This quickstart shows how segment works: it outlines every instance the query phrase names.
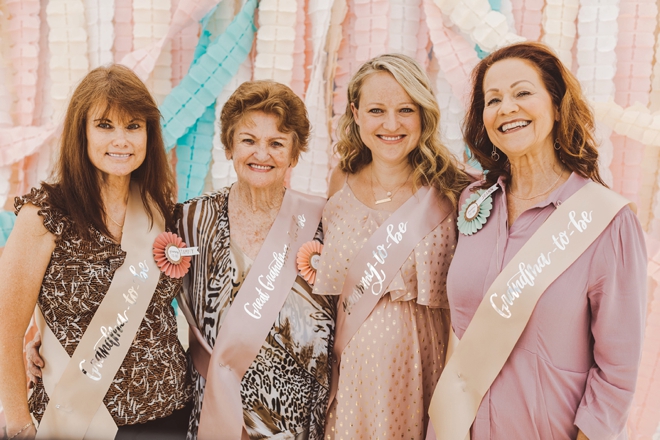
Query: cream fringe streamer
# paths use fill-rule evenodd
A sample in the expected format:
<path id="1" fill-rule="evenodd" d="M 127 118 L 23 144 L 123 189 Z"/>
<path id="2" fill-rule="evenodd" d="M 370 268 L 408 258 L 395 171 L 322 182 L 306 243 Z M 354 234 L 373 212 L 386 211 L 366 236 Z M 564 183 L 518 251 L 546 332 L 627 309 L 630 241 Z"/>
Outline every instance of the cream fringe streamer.
<path id="1" fill-rule="evenodd" d="M 331 148 L 331 139 L 328 122 L 328 103 L 327 86 L 325 76 L 328 59 L 328 54 L 325 47 L 331 22 L 333 0 L 310 0 L 309 9 L 313 51 L 313 60 L 310 81 L 305 97 L 305 102 L 312 127 L 312 133 L 309 144 L 309 151 L 302 154 L 296 167 L 292 169 L 290 184 L 293 189 L 321 196 L 327 196 L 327 177 L 329 169 L 329 152 Z"/>
<path id="2" fill-rule="evenodd" d="M 171 18 L 171 0 L 133 0 L 133 49 L 137 50 L 149 48 L 157 44 L 167 36 Z M 171 64 L 172 60 L 171 51 L 171 41 L 165 41 L 151 73 L 145 82 L 159 106 L 172 89 L 171 80 Z"/>
<path id="3" fill-rule="evenodd" d="M 292 81 L 293 57 L 295 43 L 296 19 L 298 4 L 297 0 L 262 0 L 259 6 L 258 20 L 259 24 L 256 47 L 257 54 L 254 64 L 254 79 L 270 79 L 290 86 Z"/>
<path id="4" fill-rule="evenodd" d="M 444 14 L 449 16 L 452 22 L 462 31 L 469 35 L 473 42 L 477 44 L 485 51 L 491 52 L 498 48 L 515 42 L 524 41 L 525 39 L 510 31 L 506 18 L 503 14 L 492 10 L 488 0 L 465 0 L 461 1 L 449 0 L 434 0 Z"/>
<path id="5" fill-rule="evenodd" d="M 47 7 L 48 23 L 50 27 L 49 40 L 49 46 L 51 55 L 50 64 L 50 76 L 52 80 L 50 91 L 53 103 L 53 112 L 52 121 L 57 124 L 62 122 L 68 99 L 78 81 L 85 76 L 89 69 L 87 42 L 86 22 L 82 0 L 49 0 Z"/>
<path id="6" fill-rule="evenodd" d="M 92 69 L 112 62 L 114 57 L 112 51 L 115 35 L 113 21 L 115 9 L 115 4 L 114 0 L 84 0 L 85 12 L 87 27 L 88 39 L 88 57 L 91 70 Z"/>
<path id="7" fill-rule="evenodd" d="M 418 31 L 420 30 L 421 6 L 421 0 L 390 0 L 389 29 L 389 38 L 387 51 L 391 53 L 401 53 L 416 59 L 418 52 Z"/>
<path id="8" fill-rule="evenodd" d="M 578 14 L 579 4 L 579 0 L 547 0 L 543 13 L 543 34 L 542 41 L 554 49 L 567 68 L 571 69 L 573 58 L 572 50 L 576 36 L 576 19 Z"/>
<path id="9" fill-rule="evenodd" d="M 305 93 L 307 87 L 306 82 L 306 66 L 308 65 L 306 61 L 306 12 L 307 2 L 303 0 L 298 0 L 296 15 L 295 36 L 293 54 L 293 61 L 292 78 L 290 88 L 302 99 L 304 99 Z"/>

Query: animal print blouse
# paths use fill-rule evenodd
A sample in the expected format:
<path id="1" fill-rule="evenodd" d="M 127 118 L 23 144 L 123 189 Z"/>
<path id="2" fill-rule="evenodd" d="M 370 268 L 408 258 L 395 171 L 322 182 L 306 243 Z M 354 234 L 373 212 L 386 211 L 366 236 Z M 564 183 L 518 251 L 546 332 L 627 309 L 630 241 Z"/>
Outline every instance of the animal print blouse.
<path id="1" fill-rule="evenodd" d="M 332 346 L 335 321 L 335 309 L 332 297 L 311 294 L 310 287 L 302 278 L 298 277 L 260 351 L 240 383 L 245 426 L 251 439 L 271 438 L 305 440 L 322 439 L 329 391 L 330 367 L 328 356 Z M 230 243 L 228 208 L 229 187 L 216 193 L 195 198 L 178 207 L 177 213 L 179 234 L 189 246 L 198 246 L 200 254 L 192 258 L 192 265 L 184 282 L 184 295 L 201 332 L 210 346 L 214 346 L 218 330 L 252 264 L 249 258 L 236 246 Z M 205 379 L 199 375 L 190 361 L 194 391 L 193 410 L 187 439 L 196 438 L 204 393 Z"/>
<path id="2" fill-rule="evenodd" d="M 37 303 L 49 327 L 71 357 L 108 289 L 116 270 L 124 263 L 125 253 L 119 245 L 94 229 L 92 241 L 81 238 L 73 227 L 71 219 L 50 205 L 47 191 L 33 188 L 30 194 L 15 199 L 16 215 L 25 204 L 30 203 L 38 207 L 46 229 L 56 236 L 56 244 L 43 280 Z M 186 356 L 178 339 L 175 316 L 171 303 L 180 290 L 181 282 L 161 274 L 156 290 L 135 339 L 113 381 L 104 399 L 104 403 L 118 426 L 136 424 L 168 416 L 175 410 L 182 408 L 191 398 L 191 387 L 186 372 Z M 40 421 L 49 399 L 40 379 L 29 399 L 30 411 Z"/>

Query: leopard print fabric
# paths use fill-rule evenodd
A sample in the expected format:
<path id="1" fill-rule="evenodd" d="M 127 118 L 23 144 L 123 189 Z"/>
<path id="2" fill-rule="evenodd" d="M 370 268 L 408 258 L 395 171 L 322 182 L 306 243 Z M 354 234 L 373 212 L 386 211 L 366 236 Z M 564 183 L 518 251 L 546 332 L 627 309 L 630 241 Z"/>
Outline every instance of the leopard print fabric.
<path id="1" fill-rule="evenodd" d="M 298 277 L 260 351 L 241 381 L 241 393 L 245 426 L 251 439 L 259 439 L 272 437 L 302 440 L 322 439 L 329 391 L 330 367 L 328 356 L 332 346 L 335 320 L 334 298 L 312 294 L 310 287 L 302 278 Z M 180 205 L 177 212 L 179 232 L 189 246 L 197 246 L 201 254 L 192 258 L 192 265 L 184 283 L 184 296 L 201 332 L 210 346 L 214 346 L 217 333 L 224 317 L 250 268 L 251 261 L 231 244 L 229 239 L 228 202 L 229 187 L 216 193 L 199 197 Z M 203 400 L 205 381 L 190 362 L 191 375 L 194 386 L 194 402 L 187 439 L 196 438 Z M 320 241 L 320 228 L 317 237 Z"/>

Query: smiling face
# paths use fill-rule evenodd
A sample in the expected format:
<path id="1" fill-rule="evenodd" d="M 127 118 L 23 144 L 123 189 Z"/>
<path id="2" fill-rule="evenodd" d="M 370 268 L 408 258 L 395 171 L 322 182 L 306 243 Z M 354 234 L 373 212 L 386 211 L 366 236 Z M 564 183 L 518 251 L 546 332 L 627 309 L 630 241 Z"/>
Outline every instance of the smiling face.
<path id="1" fill-rule="evenodd" d="M 130 178 L 130 174 L 142 164 L 146 156 L 147 142 L 147 132 L 146 121 L 139 117 L 120 117 L 117 112 L 113 111 L 104 116 L 102 107 L 89 109 L 86 126 L 87 150 L 88 157 L 97 170 L 103 181 L 107 182 L 108 178 Z"/>
<path id="2" fill-rule="evenodd" d="M 421 117 L 420 110 L 403 88 L 389 72 L 378 72 L 367 77 L 364 81 L 360 90 L 359 109 L 351 104 L 354 119 L 359 128 L 360 136 L 363 142 L 371 151 L 373 159 L 391 165 L 397 165 L 406 160 L 409 153 L 418 146 L 421 133 Z"/>
<path id="3" fill-rule="evenodd" d="M 511 159 L 529 154 L 536 154 L 553 148 L 553 126 L 558 117 L 557 110 L 536 68 L 528 62 L 517 58 L 509 58 L 494 63 L 485 74 L 483 86 L 485 103 L 483 114 L 483 121 L 491 142 L 500 149 Z"/>
<path id="4" fill-rule="evenodd" d="M 283 133 L 278 130 L 278 121 L 275 116 L 259 111 L 246 114 L 235 127 L 231 150 L 226 150 L 227 159 L 232 159 L 239 182 L 249 185 L 250 187 L 263 189 L 276 186 L 283 187 L 287 169 L 295 164 L 292 154 L 293 148 L 293 133 Z"/>

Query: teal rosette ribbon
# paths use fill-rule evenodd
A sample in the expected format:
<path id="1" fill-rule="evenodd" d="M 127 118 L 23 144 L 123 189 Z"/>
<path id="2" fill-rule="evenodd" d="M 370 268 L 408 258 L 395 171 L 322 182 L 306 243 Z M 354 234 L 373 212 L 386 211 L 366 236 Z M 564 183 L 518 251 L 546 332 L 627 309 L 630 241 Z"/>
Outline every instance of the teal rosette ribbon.
<path id="1" fill-rule="evenodd" d="M 459 213 L 457 221 L 459 232 L 467 236 L 472 235 L 482 228 L 490 215 L 493 205 L 491 193 L 498 187 L 495 185 L 487 190 L 479 190 L 472 194 L 464 203 Z"/>

